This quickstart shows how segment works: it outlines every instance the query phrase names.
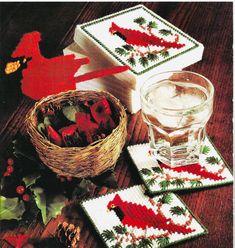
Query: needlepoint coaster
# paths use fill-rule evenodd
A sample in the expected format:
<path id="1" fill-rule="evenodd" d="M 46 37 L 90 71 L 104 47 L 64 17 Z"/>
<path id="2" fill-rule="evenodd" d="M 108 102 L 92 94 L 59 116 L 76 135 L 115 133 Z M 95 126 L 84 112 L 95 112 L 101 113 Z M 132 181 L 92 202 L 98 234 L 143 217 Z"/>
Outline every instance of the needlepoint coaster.
<path id="1" fill-rule="evenodd" d="M 141 178 L 149 193 L 153 194 L 168 191 L 189 190 L 201 188 L 212 187 L 232 183 L 233 181 L 233 176 L 228 166 L 222 157 L 208 137 L 206 137 L 203 146 L 202 146 L 198 164 L 177 167 L 175 168 L 171 168 L 157 161 L 150 153 L 149 144 L 141 144 L 130 146 L 128 147 L 128 151 L 141 177 Z"/>
<path id="2" fill-rule="evenodd" d="M 95 228 L 107 247 L 121 247 L 125 248 L 138 247 L 162 247 L 193 238 L 207 233 L 207 231 L 193 215 L 191 212 L 178 196 L 173 193 L 168 192 L 151 198 L 146 195 L 142 186 L 139 185 L 107 194 L 103 196 L 82 202 L 82 206 Z"/>

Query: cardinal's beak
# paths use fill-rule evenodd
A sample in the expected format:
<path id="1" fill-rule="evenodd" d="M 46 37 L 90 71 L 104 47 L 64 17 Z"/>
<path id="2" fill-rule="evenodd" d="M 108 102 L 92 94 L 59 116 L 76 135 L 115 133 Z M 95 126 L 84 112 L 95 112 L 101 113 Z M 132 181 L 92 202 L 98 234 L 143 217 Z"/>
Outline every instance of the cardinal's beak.
<path id="1" fill-rule="evenodd" d="M 108 214 L 110 211 L 110 209 L 108 207 L 106 211 Z"/>

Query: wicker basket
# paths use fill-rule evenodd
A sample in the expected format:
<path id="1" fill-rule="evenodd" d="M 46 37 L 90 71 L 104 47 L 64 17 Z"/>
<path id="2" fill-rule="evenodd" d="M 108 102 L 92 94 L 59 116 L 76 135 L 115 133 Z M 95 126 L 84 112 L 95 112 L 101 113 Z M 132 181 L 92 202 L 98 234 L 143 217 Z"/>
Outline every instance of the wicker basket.
<path id="1" fill-rule="evenodd" d="M 79 178 L 86 177 L 93 177 L 98 175 L 105 171 L 114 167 L 125 143 L 127 131 L 127 117 L 124 109 L 119 100 L 107 92 L 101 91 L 68 91 L 68 92 L 46 97 L 37 102 L 26 118 L 26 126 L 32 142 L 35 147 L 38 154 L 43 163 L 60 176 L 70 176 Z M 100 99 L 104 97 L 112 104 L 114 111 L 114 115 L 119 122 L 117 127 L 105 138 L 94 142 L 85 147 L 60 147 L 52 143 L 46 138 L 43 137 L 37 129 L 37 112 L 41 107 L 50 106 L 60 107 L 64 104 L 69 101 L 73 102 L 79 99 L 79 101 L 96 100 Z"/>

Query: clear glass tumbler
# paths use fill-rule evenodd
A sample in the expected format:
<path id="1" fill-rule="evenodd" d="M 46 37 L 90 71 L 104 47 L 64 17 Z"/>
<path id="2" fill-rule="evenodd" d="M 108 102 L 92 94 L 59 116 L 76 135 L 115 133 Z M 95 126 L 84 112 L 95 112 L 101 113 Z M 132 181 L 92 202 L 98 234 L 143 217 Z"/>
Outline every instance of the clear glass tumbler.
<path id="1" fill-rule="evenodd" d="M 140 90 L 142 110 L 143 117 L 148 126 L 150 147 L 156 159 L 166 164 L 171 167 L 193 164 L 198 162 L 199 158 L 200 149 L 205 137 L 205 127 L 212 113 L 213 109 L 214 88 L 212 84 L 208 79 L 201 75 L 193 72 L 185 71 L 171 71 L 157 74 L 148 79 L 142 86 Z"/>

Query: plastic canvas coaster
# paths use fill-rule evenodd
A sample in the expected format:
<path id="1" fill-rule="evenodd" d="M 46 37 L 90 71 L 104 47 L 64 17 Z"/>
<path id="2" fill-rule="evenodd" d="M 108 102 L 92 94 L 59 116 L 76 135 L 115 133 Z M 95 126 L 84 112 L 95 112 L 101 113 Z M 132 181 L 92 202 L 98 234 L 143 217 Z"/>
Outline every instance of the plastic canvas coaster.
<path id="1" fill-rule="evenodd" d="M 143 80 L 158 72 L 169 70 L 175 70 L 184 68 L 200 60 L 201 60 L 204 46 L 182 31 L 147 8 L 143 5 L 138 5 L 131 8 L 79 25 L 76 27 L 74 39 L 77 44 L 90 55 L 95 54 L 99 54 L 99 62 L 104 61 L 108 61 L 115 65 L 128 65 L 130 69 L 127 74 L 115 75 L 124 81 L 129 80 L 129 86 L 134 90 L 139 87 Z M 97 32 L 97 30 L 102 30 L 102 32 Z"/>
<path id="2" fill-rule="evenodd" d="M 150 194 L 168 191 L 185 190 L 189 190 L 199 188 L 210 187 L 232 183 L 233 181 L 233 176 L 229 168 L 224 160 L 220 154 L 216 149 L 207 136 L 201 151 L 199 158 L 199 164 L 190 165 L 171 168 L 157 161 L 150 155 L 149 148 L 149 144 L 142 144 L 130 146 L 128 148 L 129 153 L 132 159 L 138 170 L 143 182 Z"/>
<path id="3" fill-rule="evenodd" d="M 147 196 L 144 191 L 144 187 L 138 185 L 132 187 L 107 194 L 103 196 L 85 201 L 81 204 L 86 213 L 95 227 L 96 230 L 101 237 L 107 247 L 121 247 L 125 248 L 142 247 L 163 247 L 175 243 L 193 238 L 207 233 L 207 231 L 192 214 L 191 212 L 178 196 L 170 192 L 162 194 L 153 198 Z"/>

